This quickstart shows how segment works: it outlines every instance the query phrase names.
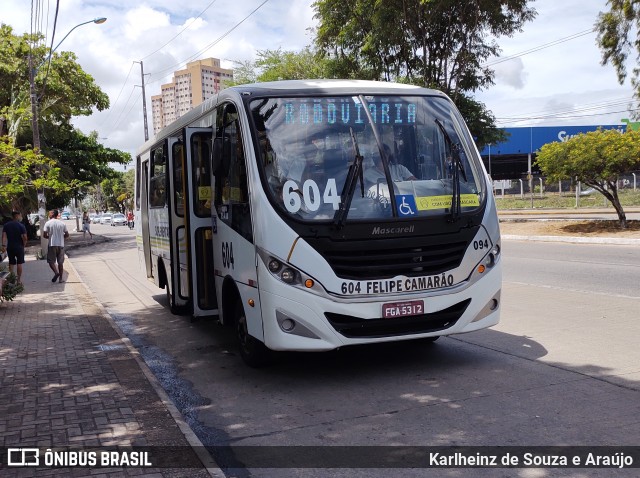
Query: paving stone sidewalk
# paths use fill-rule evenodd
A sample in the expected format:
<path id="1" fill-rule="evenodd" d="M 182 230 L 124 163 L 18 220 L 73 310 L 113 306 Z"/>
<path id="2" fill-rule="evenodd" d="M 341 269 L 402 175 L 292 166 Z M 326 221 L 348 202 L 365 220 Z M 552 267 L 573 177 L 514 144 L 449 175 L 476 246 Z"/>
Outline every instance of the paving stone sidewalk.
<path id="1" fill-rule="evenodd" d="M 29 253 L 23 272 L 25 291 L 12 302 L 0 302 L 0 452 L 2 456 L 0 476 L 168 476 L 207 477 L 211 475 L 196 455 L 188 431 L 171 416 L 170 404 L 162 399 L 133 349 L 118 333 L 111 320 L 80 280 L 69 261 L 65 261 L 64 283 L 50 282 L 53 275 L 46 262 Z M 156 447 L 165 446 L 184 455 L 194 454 L 193 468 L 7 468 L 6 447 L 60 448 L 65 446 L 81 447 L 135 446 Z"/>

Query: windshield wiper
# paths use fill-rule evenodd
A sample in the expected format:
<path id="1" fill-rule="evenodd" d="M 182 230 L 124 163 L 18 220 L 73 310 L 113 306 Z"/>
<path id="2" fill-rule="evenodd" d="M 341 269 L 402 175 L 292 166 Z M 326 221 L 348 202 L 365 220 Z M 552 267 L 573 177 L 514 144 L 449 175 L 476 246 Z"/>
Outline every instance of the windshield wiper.
<path id="1" fill-rule="evenodd" d="M 355 153 L 355 157 L 349 169 L 342 191 L 341 196 L 342 200 L 339 207 L 334 216 L 334 224 L 339 228 L 343 227 L 354 195 L 358 179 L 360 180 L 362 197 L 364 198 L 364 189 L 363 170 L 362 163 L 364 158 L 360 153 L 358 143 L 352 128 L 350 128 L 350 132 Z"/>
<path id="2" fill-rule="evenodd" d="M 458 143 L 454 143 L 442 123 L 439 119 L 435 119 L 435 123 L 437 124 L 450 148 L 452 161 L 452 194 L 451 217 L 451 221 L 456 221 L 459 219 L 461 212 L 461 196 L 460 173 L 466 183 L 467 181 L 466 173 L 462 164 L 460 153 L 461 145 Z"/>

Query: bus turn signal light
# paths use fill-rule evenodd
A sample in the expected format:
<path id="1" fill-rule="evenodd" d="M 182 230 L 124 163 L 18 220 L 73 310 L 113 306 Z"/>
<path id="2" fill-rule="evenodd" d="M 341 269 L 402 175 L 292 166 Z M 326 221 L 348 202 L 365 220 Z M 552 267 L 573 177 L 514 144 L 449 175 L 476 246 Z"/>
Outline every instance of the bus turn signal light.
<path id="1" fill-rule="evenodd" d="M 484 265 L 482 265 L 482 264 L 478 266 L 478 272 L 482 274 L 483 273 L 484 273 L 486 269 Z"/>
<path id="2" fill-rule="evenodd" d="M 308 288 L 312 288 L 314 284 L 314 281 L 311 279 L 307 279 L 305 282 L 305 286 Z"/>

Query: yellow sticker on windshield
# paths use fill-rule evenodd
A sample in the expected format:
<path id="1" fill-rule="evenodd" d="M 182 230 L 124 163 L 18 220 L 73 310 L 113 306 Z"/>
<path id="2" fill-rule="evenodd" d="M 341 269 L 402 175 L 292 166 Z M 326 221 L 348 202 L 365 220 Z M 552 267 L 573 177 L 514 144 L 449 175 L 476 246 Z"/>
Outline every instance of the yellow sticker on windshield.
<path id="1" fill-rule="evenodd" d="M 211 187 L 209 186 L 199 186 L 198 189 L 198 200 L 210 200 L 211 198 Z"/>
<path id="2" fill-rule="evenodd" d="M 444 195 L 442 196 L 436 196 L 416 197 L 416 206 L 419 211 L 451 208 L 452 201 L 452 195 Z M 479 197 L 475 194 L 461 194 L 461 207 L 475 207 L 479 206 Z"/>

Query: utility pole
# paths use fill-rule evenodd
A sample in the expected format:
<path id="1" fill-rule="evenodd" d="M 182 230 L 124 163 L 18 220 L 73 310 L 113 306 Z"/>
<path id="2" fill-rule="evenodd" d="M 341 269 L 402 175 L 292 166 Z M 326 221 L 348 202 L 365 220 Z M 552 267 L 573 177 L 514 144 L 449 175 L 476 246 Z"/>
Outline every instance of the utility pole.
<path id="1" fill-rule="evenodd" d="M 140 63 L 141 69 L 141 81 L 142 81 L 141 85 L 142 91 L 143 113 L 144 131 L 145 141 L 148 141 L 149 137 L 148 132 L 147 112 L 146 105 L 145 82 L 144 78 L 143 61 L 133 63 Z"/>
<path id="2" fill-rule="evenodd" d="M 54 52 L 69 35 L 73 31 L 80 26 L 91 23 L 101 24 L 108 20 L 104 17 L 100 17 L 89 21 L 80 23 L 74 26 L 62 39 L 55 47 L 51 49 L 46 59 L 36 68 L 33 62 L 33 44 L 28 57 L 30 96 L 32 115 L 33 148 L 36 154 L 40 154 L 41 146 L 38 119 L 38 97 L 35 86 L 35 78 L 36 72 L 46 61 L 50 59 Z M 48 240 L 44 238 L 44 224 L 48 218 L 46 212 L 46 199 L 44 188 L 37 193 L 38 199 L 38 206 L 39 226 L 42 254 L 46 256 L 48 248 Z M 40 171 L 41 175 L 44 172 Z"/>
<path id="3" fill-rule="evenodd" d="M 29 69 L 30 96 L 32 116 L 32 125 L 33 147 L 36 154 L 40 154 L 41 145 L 40 140 L 38 117 L 38 99 L 35 84 L 35 68 L 33 64 L 33 56 L 31 52 L 28 59 Z M 43 189 L 37 192 L 38 204 L 39 227 L 42 253 L 46 254 L 48 242 L 44 237 L 44 225 L 47 219 L 46 214 L 46 201 L 45 190 Z"/>

